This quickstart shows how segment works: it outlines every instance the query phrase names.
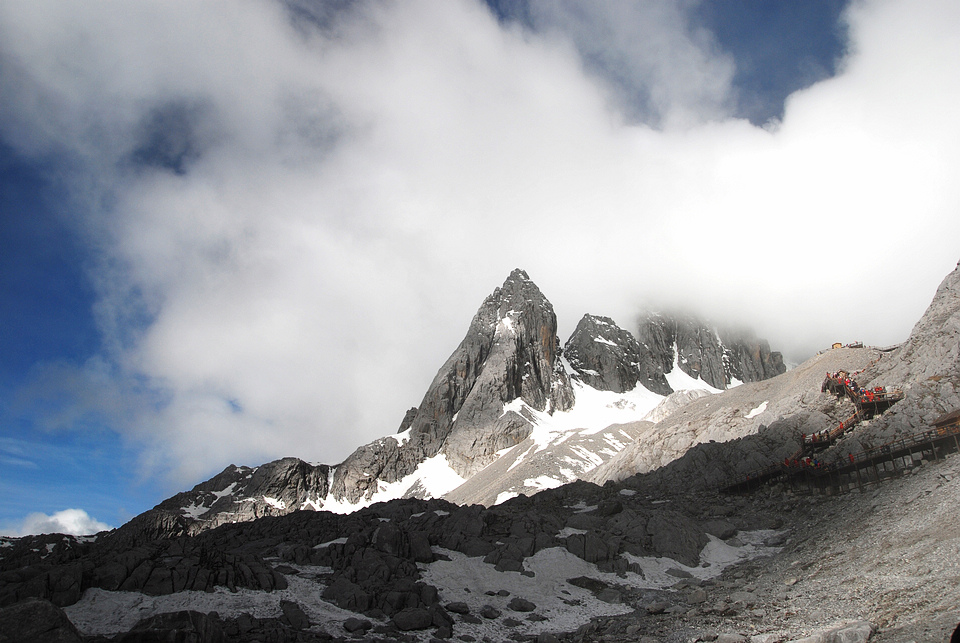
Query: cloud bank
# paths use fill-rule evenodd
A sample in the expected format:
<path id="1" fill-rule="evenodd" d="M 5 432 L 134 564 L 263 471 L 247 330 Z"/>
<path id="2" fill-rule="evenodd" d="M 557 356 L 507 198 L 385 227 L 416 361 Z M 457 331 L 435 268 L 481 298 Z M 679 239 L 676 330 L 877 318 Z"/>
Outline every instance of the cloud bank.
<path id="1" fill-rule="evenodd" d="M 952 112 L 960 100 L 960 8 L 954 3 L 862 2 L 849 12 L 851 51 L 837 76 L 790 96 L 781 124 L 762 129 L 730 116 L 734 61 L 686 21 L 682 3 L 607 4 L 533 3 L 532 28 L 497 21 L 484 6 L 472 1 L 359 3 L 329 16 L 260 0 L 232 4 L 123 2 L 84 6 L 45 2 L 0 4 L 0 119 L 3 137 L 23 155 L 53 163 L 76 200 L 74 224 L 89 246 L 104 354 L 61 379 L 71 386 L 85 373 L 96 373 L 119 429 L 145 444 L 147 470 L 171 472 L 181 486 L 233 462 L 253 464 L 284 455 L 335 463 L 360 444 L 393 431 L 461 338 L 480 302 L 515 267 L 525 268 L 555 306 L 564 334 L 587 312 L 608 315 L 627 327 L 642 307 L 685 305 L 719 320 L 746 323 L 798 360 L 835 341 L 902 342 L 958 256 L 960 128 Z"/>
<path id="2" fill-rule="evenodd" d="M 56 512 L 51 515 L 40 513 L 30 513 L 21 524 L 4 528 L 2 535 L 10 537 L 19 537 L 38 534 L 53 534 L 57 533 L 80 536 L 93 534 L 112 529 L 112 527 L 93 518 L 82 509 L 71 508 Z"/>

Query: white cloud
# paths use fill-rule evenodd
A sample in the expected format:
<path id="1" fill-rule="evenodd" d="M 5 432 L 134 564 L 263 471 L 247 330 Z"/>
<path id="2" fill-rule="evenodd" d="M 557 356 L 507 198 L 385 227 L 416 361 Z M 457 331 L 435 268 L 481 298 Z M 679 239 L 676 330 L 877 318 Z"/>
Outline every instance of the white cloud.
<path id="1" fill-rule="evenodd" d="M 39 512 L 30 514 L 25 517 L 21 524 L 3 529 L 3 536 L 20 537 L 29 535 L 58 533 L 81 536 L 95 534 L 99 532 L 112 529 L 112 527 L 95 519 L 82 509 L 71 508 L 56 512 L 50 515 Z"/>
<path id="2" fill-rule="evenodd" d="M 688 12 L 697 3 L 686 0 L 653 0 L 641 3 L 619 0 L 597 3 L 586 3 L 569 0 L 533 0 L 530 7 L 531 19 L 538 31 L 558 31 L 570 37 L 582 55 L 587 67 L 609 82 L 619 109 L 646 122 L 661 123 L 671 126 L 689 125 L 730 115 L 734 96 L 732 85 L 735 68 L 733 59 L 722 52 L 711 33 L 690 27 Z"/>
<path id="3" fill-rule="evenodd" d="M 951 3 L 863 2 L 850 15 L 854 48 L 840 75 L 792 96 L 778 130 L 724 118 L 732 65 L 703 34 L 691 33 L 673 5 L 605 5 L 583 22 L 571 19 L 571 4 L 542 10 L 543 34 L 503 26 L 474 1 L 363 4 L 324 30 L 292 25 L 279 4 L 247 0 L 226 11 L 207 3 L 0 4 L 0 53 L 11 63 L 0 77 L 2 134 L 24 153 L 75 159 L 69 181 L 86 206 L 81 225 L 97 254 L 98 317 L 119 376 L 164 391 L 164 398 L 143 398 L 125 429 L 150 443 L 148 464 L 191 482 L 232 462 L 254 464 L 283 454 L 336 463 L 361 443 L 393 431 L 461 338 L 480 301 L 515 267 L 524 267 L 555 305 L 563 333 L 569 333 L 584 312 L 607 314 L 626 326 L 643 302 L 684 303 L 718 317 L 751 323 L 777 347 L 807 354 L 836 340 L 884 344 L 902 341 L 957 258 L 960 126 L 951 113 L 960 98 L 958 8 Z M 178 109 L 187 123 L 168 148 L 189 150 L 176 170 L 130 164 L 150 144 L 158 114 Z M 614 90 L 582 62 L 599 32 L 612 29 L 615 36 L 595 55 L 624 62 L 626 85 Z M 649 93 L 652 127 L 619 113 L 625 87 Z"/>

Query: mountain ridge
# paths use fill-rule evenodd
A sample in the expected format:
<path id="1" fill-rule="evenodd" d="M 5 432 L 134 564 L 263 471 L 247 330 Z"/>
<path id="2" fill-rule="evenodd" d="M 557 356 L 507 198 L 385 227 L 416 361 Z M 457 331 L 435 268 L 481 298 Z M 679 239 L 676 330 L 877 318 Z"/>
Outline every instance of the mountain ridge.
<path id="1" fill-rule="evenodd" d="M 661 406 L 660 416 L 694 394 L 675 395 L 675 390 L 719 390 L 739 382 L 736 375 L 747 372 L 751 378 L 785 370 L 780 355 L 748 333 L 725 334 L 688 315 L 676 322 L 663 315 L 648 315 L 639 322 L 638 335 L 654 327 L 657 340 L 644 343 L 609 318 L 586 314 L 562 348 L 557 333 L 557 320 L 552 305 L 524 270 L 516 269 L 481 303 L 462 341 L 441 366 L 419 404 L 406 412 L 398 431 L 361 446 L 337 465 L 310 465 L 295 458 L 286 458 L 256 467 L 230 467 L 189 492 L 180 493 L 146 513 L 156 515 L 152 526 L 148 514 L 133 521 L 148 534 L 191 534 L 229 522 L 246 521 L 302 509 L 351 511 L 373 502 L 406 497 L 450 497 L 466 503 L 492 504 L 502 499 L 570 482 L 584 476 L 639 437 L 637 431 L 609 428 L 638 421 L 660 404 L 664 396 L 674 396 L 673 407 Z M 504 457 L 510 460 L 510 476 L 497 476 L 489 467 Z M 712 371 L 721 387 L 712 387 L 699 376 Z M 531 462 L 515 452 L 523 447 Z"/>
<path id="2" fill-rule="evenodd" d="M 443 499 L 406 498 L 373 504 L 348 514 L 302 510 L 185 534 L 142 533 L 126 526 L 88 539 L 52 535 L 0 540 L 0 631 L 19 631 L 25 623 L 54 622 L 62 640 L 86 643 L 179 639 L 203 631 L 208 640 L 300 642 L 365 638 L 425 642 L 437 638 L 625 643 L 648 637 L 665 640 L 898 642 L 947 639 L 960 618 L 955 507 L 960 498 L 960 457 L 950 435 L 910 453 L 862 464 L 864 478 L 842 483 L 831 476 L 796 476 L 742 495 L 718 491 L 754 469 L 782 461 L 810 432 L 832 427 L 854 404 L 823 389 L 824 376 L 842 369 L 867 387 L 881 381 L 902 386 L 905 396 L 885 412 L 859 424 L 816 454 L 825 463 L 844 461 L 855 445 L 876 447 L 923 429 L 960 404 L 960 263 L 900 349 L 842 348 L 825 351 L 785 374 L 716 393 L 658 395 L 636 390 L 630 395 L 594 389 L 575 379 L 570 384 L 578 403 L 567 410 L 537 409 L 518 397 L 502 406 L 531 422 L 530 434 L 487 467 L 499 475 L 521 477 L 543 457 L 587 447 L 591 438 L 601 442 L 631 435 L 653 459 L 645 469 L 630 446 L 592 469 L 592 478 L 515 495 L 494 506 L 458 505 Z M 200 498 L 195 511 L 225 500 L 224 489 L 245 484 L 264 496 L 265 512 L 302 496 L 284 495 L 276 480 L 330 479 L 331 472 L 290 458 L 263 470 L 232 466 L 169 505 Z M 593 403 L 611 416 L 627 411 L 620 404 L 641 404 L 640 394 L 651 396 L 645 422 L 578 429 L 577 406 Z M 696 380 L 677 368 L 666 376 L 673 389 Z M 165 518 L 184 519 L 171 510 Z"/>

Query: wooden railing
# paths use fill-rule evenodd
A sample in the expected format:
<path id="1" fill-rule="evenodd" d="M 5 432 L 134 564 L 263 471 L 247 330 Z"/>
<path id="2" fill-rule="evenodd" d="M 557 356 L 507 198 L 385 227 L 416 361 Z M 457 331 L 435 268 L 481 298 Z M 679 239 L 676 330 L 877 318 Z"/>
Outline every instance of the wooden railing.
<path id="1" fill-rule="evenodd" d="M 858 471 L 865 463 L 875 464 L 879 461 L 895 460 L 917 451 L 924 452 L 928 446 L 936 458 L 937 443 L 952 437 L 956 448 L 960 451 L 960 422 L 954 424 L 924 430 L 910 435 L 897 438 L 879 446 L 848 454 L 847 458 L 829 463 L 820 463 L 813 459 L 800 461 L 796 456 L 788 458 L 789 464 L 780 462 L 752 472 L 733 483 L 724 487 L 723 491 L 733 491 L 746 490 L 776 479 L 800 476 L 825 477 L 833 474 Z"/>

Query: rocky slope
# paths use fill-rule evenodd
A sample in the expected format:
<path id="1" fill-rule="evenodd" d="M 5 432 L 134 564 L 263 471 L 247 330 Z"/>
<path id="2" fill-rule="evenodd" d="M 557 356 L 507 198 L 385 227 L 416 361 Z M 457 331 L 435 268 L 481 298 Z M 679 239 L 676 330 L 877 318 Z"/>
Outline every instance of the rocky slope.
<path id="1" fill-rule="evenodd" d="M 0 540 L 0 623 L 6 640 L 32 640 L 38 621 L 56 624 L 41 635 L 63 641 L 227 640 L 231 641 L 426 640 L 606 641 L 843 642 L 945 641 L 960 619 L 960 537 L 955 527 L 955 509 L 960 499 L 960 458 L 949 440 L 882 470 L 873 486 L 828 496 L 823 489 L 778 483 L 744 495 L 721 495 L 717 487 L 796 448 L 796 435 L 830 425 L 849 410 L 819 389 L 825 371 L 854 370 L 862 383 L 902 383 L 906 398 L 823 454 L 843 454 L 854 439 L 866 444 L 914 430 L 957 403 L 960 272 L 949 275 L 906 344 L 892 354 L 867 348 L 830 350 L 787 374 L 681 403 L 666 397 L 648 416 L 659 421 L 597 431 L 576 430 L 573 409 L 556 410 L 546 398 L 516 398 L 501 405 L 531 423 L 529 433 L 491 468 L 506 477 L 537 462 L 538 449 L 598 449 L 589 442 L 633 435 L 652 451 L 684 452 L 667 463 L 629 448 L 594 471 L 603 486 L 581 481 L 510 499 L 494 507 L 456 505 L 440 499 L 398 499 L 345 515 L 303 510 L 200 532 L 136 539 L 125 528 L 85 539 L 55 535 Z M 279 492 L 253 470 L 232 468 L 194 491 L 212 507 L 220 500 L 215 489 L 245 482 L 262 494 Z M 626 396 L 571 383 L 579 396 L 597 395 L 611 414 Z M 329 476 L 329 470 L 302 468 L 294 460 L 285 469 L 293 481 Z M 632 467 L 650 471 L 627 475 Z"/>
<path id="2" fill-rule="evenodd" d="M 818 384 L 826 373 L 843 369 L 854 373 L 860 385 L 868 389 L 877 386 L 903 389 L 906 398 L 879 416 L 857 426 L 835 444 L 818 455 L 824 463 L 843 461 L 848 455 L 886 444 L 899 437 L 923 430 L 937 417 L 960 407 L 960 265 L 944 279 L 927 310 L 903 345 L 891 353 L 869 348 L 843 348 L 826 351 L 783 375 L 694 401 L 589 474 L 586 479 L 599 483 L 653 470 L 667 463 L 664 454 L 686 453 L 683 445 L 705 444 L 703 449 L 690 452 L 682 465 L 669 471 L 687 484 L 717 485 L 782 460 L 798 448 L 800 434 L 810 434 L 835 427 L 854 412 L 853 404 L 820 392 Z M 740 443 L 720 454 L 708 444 L 739 438 Z"/>
<path id="3" fill-rule="evenodd" d="M 647 347 L 641 345 L 632 334 L 616 325 L 611 319 L 587 314 L 580 321 L 564 347 L 565 356 L 573 369 L 584 382 L 595 389 L 620 393 L 633 390 L 638 384 L 655 393 L 666 395 L 673 392 L 665 377 L 661 363 Z"/>
<path id="4" fill-rule="evenodd" d="M 570 408 L 574 402 L 573 392 L 561 363 L 556 317 L 551 304 L 523 270 L 514 270 L 500 288 L 486 298 L 471 323 L 465 338 L 439 371 L 420 404 L 403 439 L 387 438 L 359 449 L 336 468 L 331 488 L 334 497 L 353 503 L 374 493 L 380 482 L 393 483 L 412 473 L 423 461 L 442 453 L 448 465 L 462 477 L 468 477 L 493 460 L 497 451 L 516 444 L 527 436 L 532 428 L 528 419 L 503 407 L 514 399 L 521 399 L 531 408 L 549 413 Z"/>
<path id="5" fill-rule="evenodd" d="M 720 495 L 714 490 L 653 488 L 649 475 L 599 487 L 582 481 L 491 507 L 458 507 L 441 500 L 404 500 L 381 504 L 347 515 L 305 511 L 223 527 L 191 537 L 163 539 L 133 549 L 120 547 L 106 534 L 91 543 L 64 536 L 29 537 L 0 548 L 0 622 L 9 641 L 32 635 L 35 622 L 55 623 L 60 641 L 183 640 L 202 631 L 212 641 L 432 640 L 643 641 L 808 642 L 815 639 L 860 642 L 946 641 L 960 618 L 960 537 L 955 528 L 955 508 L 960 498 L 960 455 L 923 462 L 865 492 L 833 496 L 800 494 L 779 485 L 746 496 Z"/>
<path id="6" fill-rule="evenodd" d="M 609 318 L 586 314 L 564 347 L 565 354 L 572 368 L 585 383 L 599 390 L 622 392 L 631 390 L 638 384 L 655 393 L 667 396 L 674 391 L 665 376 L 678 368 L 694 379 L 701 379 L 715 389 L 723 390 L 738 382 L 757 382 L 784 373 L 786 369 L 780 353 L 771 351 L 768 342 L 759 339 L 749 332 L 717 329 L 690 315 L 667 315 L 652 312 L 640 320 L 636 336 L 618 326 Z"/>
<path id="7" fill-rule="evenodd" d="M 838 404 L 834 397 L 819 391 L 826 371 L 862 369 L 878 359 L 881 353 L 869 348 L 858 349 L 842 348 L 822 353 L 787 373 L 766 381 L 741 385 L 718 394 L 699 397 L 648 428 L 629 446 L 588 474 L 587 479 L 600 484 L 608 480 L 621 480 L 635 474 L 653 471 L 684 455 L 688 455 L 679 468 L 671 469 L 684 483 L 701 487 L 713 487 L 783 459 L 798 450 L 801 433 L 811 434 L 838 425 L 851 411 Z M 730 449 L 724 449 L 725 458 L 714 453 L 716 443 L 742 440 Z M 698 444 L 704 449 L 687 454 Z"/>
<path id="8" fill-rule="evenodd" d="M 561 353 L 554 308 L 525 272 L 516 269 L 480 306 L 462 342 L 438 372 L 419 405 L 407 411 L 398 432 L 360 447 L 338 466 L 313 465 L 291 457 L 254 468 L 232 466 L 190 491 L 179 494 L 134 520 L 125 530 L 138 532 L 139 539 L 195 533 L 224 524 L 305 509 L 351 511 L 374 502 L 404 497 L 450 497 L 458 502 L 491 504 L 503 498 L 561 484 L 580 478 L 627 446 L 639 433 L 636 426 L 616 430 L 612 425 L 639 421 L 667 395 L 673 396 L 655 415 L 657 419 L 699 393 L 672 394 L 675 389 L 706 389 L 709 385 L 674 366 L 677 352 L 700 350 L 701 345 L 726 346 L 720 336 L 697 322 L 657 319 L 670 333 L 657 336 L 673 343 L 652 349 L 607 318 L 585 315 Z M 729 344 L 748 357 L 730 358 L 731 350 L 724 348 L 723 383 L 743 374 L 764 374 L 762 360 L 782 368 L 778 353 L 770 353 L 764 342 Z"/>
<path id="9" fill-rule="evenodd" d="M 327 465 L 312 465 L 296 458 L 284 458 L 254 468 L 230 465 L 219 474 L 188 491 L 177 494 L 161 503 L 151 510 L 134 518 L 124 527 L 126 532 L 135 533 L 138 540 L 148 541 L 154 538 L 194 534 L 226 523 L 243 522 L 266 516 L 282 515 L 299 509 L 319 509 L 322 499 L 327 496 L 331 471 Z"/>

